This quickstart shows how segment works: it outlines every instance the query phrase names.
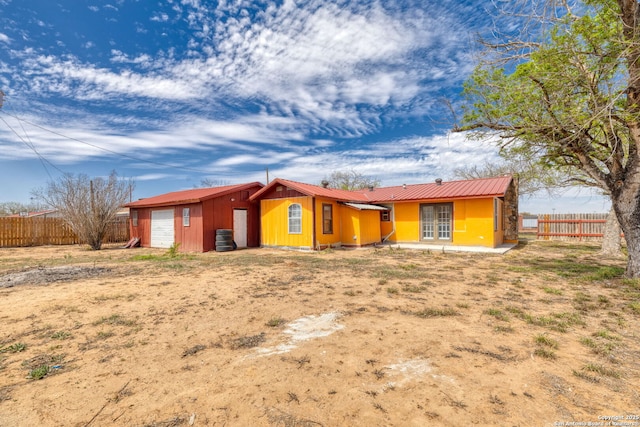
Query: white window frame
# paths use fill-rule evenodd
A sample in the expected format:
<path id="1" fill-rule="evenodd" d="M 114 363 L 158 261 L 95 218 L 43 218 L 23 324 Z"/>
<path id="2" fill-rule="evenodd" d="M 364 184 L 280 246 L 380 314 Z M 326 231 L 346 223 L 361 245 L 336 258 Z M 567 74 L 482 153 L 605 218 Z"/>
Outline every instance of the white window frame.
<path id="1" fill-rule="evenodd" d="M 131 213 L 132 226 L 137 227 L 138 225 L 138 211 L 136 210 L 132 210 Z"/>
<path id="2" fill-rule="evenodd" d="M 453 203 L 430 203 L 430 204 L 420 204 L 420 240 L 425 241 L 446 241 L 451 242 L 453 238 Z M 430 215 L 426 214 L 430 208 Z"/>
<path id="3" fill-rule="evenodd" d="M 182 222 L 184 227 L 189 227 L 190 225 L 190 208 L 186 207 L 188 208 L 183 208 L 182 213 Z"/>
<path id="4" fill-rule="evenodd" d="M 288 206 L 288 234 L 302 234 L 302 208 L 300 204 L 295 203 Z"/>

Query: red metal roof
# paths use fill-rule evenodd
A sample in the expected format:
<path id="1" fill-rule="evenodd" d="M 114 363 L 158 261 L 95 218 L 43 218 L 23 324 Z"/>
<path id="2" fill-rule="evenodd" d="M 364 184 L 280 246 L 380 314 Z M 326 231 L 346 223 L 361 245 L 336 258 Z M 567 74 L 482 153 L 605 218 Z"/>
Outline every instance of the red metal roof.
<path id="1" fill-rule="evenodd" d="M 310 196 L 331 198 L 336 200 L 350 202 L 363 202 L 376 203 L 421 200 L 448 200 L 466 198 L 497 197 L 504 196 L 512 180 L 512 176 L 502 176 L 502 177 L 455 181 L 444 181 L 440 184 L 435 183 L 375 188 L 371 191 L 367 189 L 355 191 L 340 190 L 278 178 L 251 196 L 251 200 L 259 199 L 261 195 L 278 185 L 282 185 Z"/>
<path id="2" fill-rule="evenodd" d="M 422 184 L 377 188 L 372 191 L 364 190 L 358 191 L 370 202 L 375 203 L 420 200 L 439 200 L 469 198 L 496 197 L 504 196 L 512 180 L 512 176 L 502 176 L 502 177 L 455 181 L 444 181 L 440 184 L 436 183 Z"/>
<path id="3" fill-rule="evenodd" d="M 132 208 L 163 206 L 179 205 L 183 204 L 196 203 L 213 198 L 222 196 L 231 193 L 248 189 L 256 186 L 263 187 L 263 183 L 253 182 L 252 183 L 240 184 L 217 187 L 205 188 L 199 188 L 167 193 L 152 197 L 141 199 L 137 201 L 125 204 L 124 206 Z"/>
<path id="4" fill-rule="evenodd" d="M 281 185 L 292 189 L 312 197 L 324 197 L 341 201 L 357 201 L 364 202 L 369 201 L 363 195 L 357 192 L 330 188 L 309 184 L 277 178 L 276 179 L 250 197 L 252 201 L 259 198 L 263 194 L 276 186 Z"/>
<path id="5" fill-rule="evenodd" d="M 39 211 L 34 211 L 26 213 L 21 213 L 9 215 L 8 217 L 14 218 L 15 217 L 30 217 L 45 216 L 56 213 L 58 211 L 55 209 L 51 209 L 47 210 Z"/>

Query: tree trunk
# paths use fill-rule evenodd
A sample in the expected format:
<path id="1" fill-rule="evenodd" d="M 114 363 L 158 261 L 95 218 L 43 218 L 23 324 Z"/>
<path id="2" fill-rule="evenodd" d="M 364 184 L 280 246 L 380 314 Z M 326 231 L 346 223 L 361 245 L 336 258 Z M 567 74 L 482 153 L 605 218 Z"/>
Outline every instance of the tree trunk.
<path id="1" fill-rule="evenodd" d="M 636 231 L 635 236 L 631 237 L 625 233 L 625 237 L 627 242 L 627 246 L 629 255 L 626 269 L 625 276 L 631 278 L 640 278 L 640 232 Z"/>
<path id="2" fill-rule="evenodd" d="M 620 226 L 614 209 L 612 205 L 605 224 L 602 246 L 600 253 L 605 256 L 621 256 L 622 254 L 621 247 Z"/>
<path id="3" fill-rule="evenodd" d="M 629 185 L 626 192 L 618 197 L 612 197 L 612 205 L 615 210 L 621 230 L 624 234 L 627 248 L 628 255 L 627 266 L 625 276 L 629 278 L 640 278 L 640 208 L 637 195 L 640 191 L 636 191 L 635 186 Z"/>

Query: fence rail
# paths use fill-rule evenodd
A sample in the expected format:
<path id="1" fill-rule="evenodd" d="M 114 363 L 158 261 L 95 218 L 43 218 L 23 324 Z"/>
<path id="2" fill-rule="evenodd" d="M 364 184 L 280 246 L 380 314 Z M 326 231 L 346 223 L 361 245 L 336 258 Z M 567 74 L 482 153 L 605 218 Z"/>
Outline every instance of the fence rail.
<path id="1" fill-rule="evenodd" d="M 520 232 L 535 231 L 538 239 L 550 240 L 589 241 L 598 241 L 602 240 L 607 217 L 607 213 L 587 213 L 583 214 L 544 214 L 538 215 L 536 221 L 530 216 L 521 219 L 520 224 Z"/>
<path id="2" fill-rule="evenodd" d="M 33 217 L 29 218 L 21 217 L 0 217 L 0 247 L 17 247 L 51 245 L 65 245 L 82 243 L 68 225 L 60 218 L 43 218 Z M 118 218 L 110 224 L 104 242 L 102 243 L 114 243 L 125 242 L 129 240 L 129 235 L 128 218 Z"/>

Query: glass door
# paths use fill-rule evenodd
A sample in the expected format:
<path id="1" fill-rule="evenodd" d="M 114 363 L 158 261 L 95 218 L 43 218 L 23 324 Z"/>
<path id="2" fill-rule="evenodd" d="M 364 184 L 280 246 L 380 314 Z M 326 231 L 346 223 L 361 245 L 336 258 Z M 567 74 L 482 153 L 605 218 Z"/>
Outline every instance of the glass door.
<path id="1" fill-rule="evenodd" d="M 437 204 L 421 205 L 421 240 L 446 240 L 450 241 L 452 238 L 452 204 L 448 203 L 443 204 Z"/>

